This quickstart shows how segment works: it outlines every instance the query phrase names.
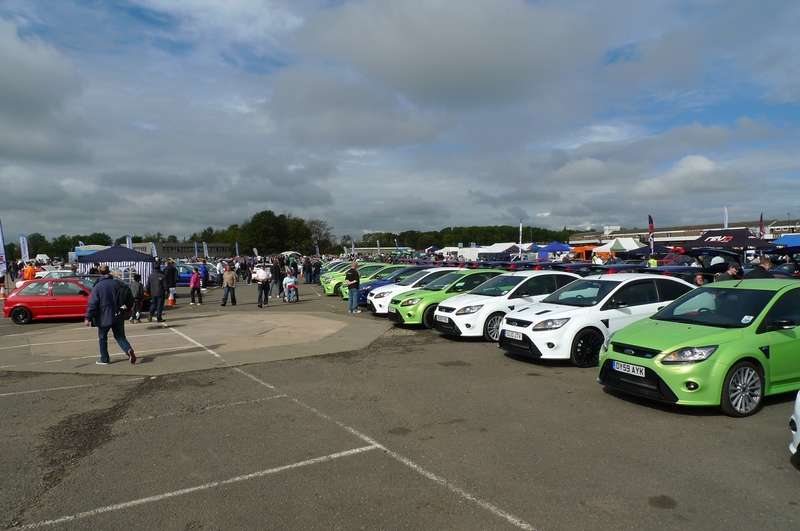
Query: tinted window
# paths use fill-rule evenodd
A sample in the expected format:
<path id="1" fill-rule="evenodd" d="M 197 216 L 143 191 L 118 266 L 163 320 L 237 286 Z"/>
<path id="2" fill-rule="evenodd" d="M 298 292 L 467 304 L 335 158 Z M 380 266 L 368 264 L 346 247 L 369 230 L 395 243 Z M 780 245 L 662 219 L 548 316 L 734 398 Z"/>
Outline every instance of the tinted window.
<path id="1" fill-rule="evenodd" d="M 416 269 L 404 269 L 406 270 L 401 270 L 394 272 L 391 276 L 392 279 L 399 282 L 404 280 L 417 274 L 421 272 L 420 270 Z"/>
<path id="2" fill-rule="evenodd" d="M 773 291 L 727 288 L 702 287 L 690 291 L 654 315 L 652 319 L 727 328 L 737 328 L 749 326 L 761 312 L 774 295 Z"/>
<path id="3" fill-rule="evenodd" d="M 425 285 L 424 289 L 434 291 L 439 291 L 461 279 L 464 275 L 463 270 L 461 271 L 449 271 L 440 277 Z"/>
<path id="4" fill-rule="evenodd" d="M 527 280 L 512 294 L 512 298 L 531 296 L 543 295 L 551 293 L 556 289 L 554 275 L 540 275 L 532 277 Z"/>
<path id="5" fill-rule="evenodd" d="M 52 282 L 53 296 L 70 296 L 79 295 L 84 293 L 83 289 L 75 283 L 70 282 L 58 281 Z"/>
<path id="6" fill-rule="evenodd" d="M 618 305 L 628 307 L 655 303 L 658 302 L 658 296 L 656 290 L 655 283 L 650 279 L 645 281 L 639 281 L 628 284 L 624 286 L 616 293 L 612 296 L 612 300 L 616 302 Z"/>
<path id="7" fill-rule="evenodd" d="M 479 295 L 496 297 L 505 295 L 523 281 L 524 277 L 512 275 L 500 275 L 493 278 L 474 289 L 471 293 Z"/>
<path id="8" fill-rule="evenodd" d="M 659 279 L 655 280 L 657 287 L 660 301 L 673 301 L 692 289 L 690 286 L 668 279 Z"/>
<path id="9" fill-rule="evenodd" d="M 800 325 L 800 289 L 795 289 L 783 295 L 780 299 L 770 310 L 765 322 L 769 323 L 780 320 L 788 320 Z"/>
<path id="10" fill-rule="evenodd" d="M 489 279 L 497 275 L 497 273 L 483 273 L 479 274 L 467 275 L 463 280 L 458 282 L 448 290 L 448 292 L 461 293 L 459 292 L 469 291 L 484 283 Z"/>
<path id="11" fill-rule="evenodd" d="M 585 307 L 594 306 L 604 299 L 610 292 L 620 284 L 620 281 L 600 280 L 576 280 L 568 285 L 559 289 L 544 299 L 542 302 L 572 306 Z"/>
<path id="12" fill-rule="evenodd" d="M 558 289 L 567 285 L 576 280 L 575 278 L 570 276 L 564 275 L 555 275 L 556 287 Z"/>
<path id="13" fill-rule="evenodd" d="M 48 282 L 36 282 L 24 287 L 20 292 L 21 295 L 28 296 L 48 296 Z"/>
<path id="14" fill-rule="evenodd" d="M 413 285 L 416 281 L 415 287 L 421 287 L 426 286 L 433 281 L 441 277 L 450 272 L 450 271 L 445 270 L 443 271 L 437 271 L 432 273 L 425 271 L 419 273 L 408 278 L 400 284 L 403 285 Z"/>

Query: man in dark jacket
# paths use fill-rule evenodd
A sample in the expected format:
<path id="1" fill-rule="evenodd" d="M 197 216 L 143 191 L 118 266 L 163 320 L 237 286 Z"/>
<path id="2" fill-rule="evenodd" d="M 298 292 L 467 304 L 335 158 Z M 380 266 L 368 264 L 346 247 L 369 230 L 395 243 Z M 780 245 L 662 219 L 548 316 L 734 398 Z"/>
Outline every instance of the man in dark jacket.
<path id="1" fill-rule="evenodd" d="M 770 259 L 764 256 L 763 255 L 760 259 L 758 264 L 754 266 L 752 270 L 745 275 L 745 279 L 769 278 L 773 278 L 774 276 L 770 269 L 772 268 L 772 264 Z"/>
<path id="2" fill-rule="evenodd" d="M 160 266 L 155 264 L 154 269 L 148 280 L 148 289 L 150 293 L 151 299 L 150 311 L 148 321 L 152 322 L 154 315 L 157 319 L 157 322 L 163 322 L 164 298 L 167 290 L 166 285 L 166 279 L 164 273 L 160 271 Z"/>
<path id="3" fill-rule="evenodd" d="M 164 273 L 165 277 L 165 285 L 168 291 L 168 296 L 176 300 L 177 298 L 177 289 L 176 291 L 178 276 L 178 271 L 173 260 L 169 259 L 167 263 Z"/>
<path id="4" fill-rule="evenodd" d="M 109 329 L 111 331 L 121 350 L 127 354 L 131 364 L 135 364 L 136 358 L 134 350 L 125 337 L 124 325 L 127 314 L 133 307 L 133 296 L 127 285 L 113 278 L 109 273 L 108 265 L 101 265 L 98 270 L 102 277 L 93 287 L 87 308 L 85 319 L 86 326 L 96 325 L 98 330 L 100 358 L 96 363 L 100 365 L 107 365 L 111 362 L 107 347 Z"/>

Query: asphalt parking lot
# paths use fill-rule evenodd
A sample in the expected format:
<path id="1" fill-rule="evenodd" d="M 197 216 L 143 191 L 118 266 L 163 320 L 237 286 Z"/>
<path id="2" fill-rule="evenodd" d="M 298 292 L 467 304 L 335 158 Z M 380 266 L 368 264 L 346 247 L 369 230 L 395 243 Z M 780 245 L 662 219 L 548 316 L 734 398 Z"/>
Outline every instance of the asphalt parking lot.
<path id="1" fill-rule="evenodd" d="M 143 324 L 146 344 L 150 361 L 133 367 L 121 361 L 106 368 L 93 366 L 92 330 L 78 330 L 80 323 L 0 324 L 0 438 L 0 522 L 6 528 L 113 529 L 509 529 L 799 529 L 800 473 L 788 463 L 788 423 L 793 396 L 772 398 L 757 416 L 733 420 L 713 410 L 685 410 L 610 395 L 595 384 L 595 370 L 517 360 L 482 342 L 447 340 L 430 331 L 396 329 L 366 314 L 345 317 L 343 302 L 305 292 L 302 304 L 273 306 L 254 317 L 254 287 L 242 286 L 238 307 L 218 308 L 213 291 L 202 310 L 182 304 L 167 314 L 167 328 Z M 258 343 L 273 333 L 290 342 Z"/>

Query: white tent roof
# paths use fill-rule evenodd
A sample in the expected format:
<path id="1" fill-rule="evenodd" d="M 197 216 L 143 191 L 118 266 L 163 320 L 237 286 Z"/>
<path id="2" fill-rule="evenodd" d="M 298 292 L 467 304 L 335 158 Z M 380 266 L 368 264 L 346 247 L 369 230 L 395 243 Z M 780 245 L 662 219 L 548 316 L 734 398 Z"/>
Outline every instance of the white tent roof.
<path id="1" fill-rule="evenodd" d="M 517 252 L 518 250 L 518 244 L 514 242 L 507 242 L 505 243 L 497 243 L 479 248 L 481 253 L 492 253 Z"/>
<path id="2" fill-rule="evenodd" d="M 594 253 L 608 253 L 613 252 L 611 247 L 617 247 L 615 250 L 619 251 L 618 247 L 622 246 L 626 252 L 642 247 L 642 244 L 634 238 L 616 238 L 608 242 L 603 245 L 596 247 L 591 251 Z"/>

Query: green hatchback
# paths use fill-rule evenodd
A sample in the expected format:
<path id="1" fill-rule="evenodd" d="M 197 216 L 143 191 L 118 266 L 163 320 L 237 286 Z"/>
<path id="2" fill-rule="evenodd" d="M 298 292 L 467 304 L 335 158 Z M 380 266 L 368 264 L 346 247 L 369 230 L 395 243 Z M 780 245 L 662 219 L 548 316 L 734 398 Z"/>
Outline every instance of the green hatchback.
<path id="1" fill-rule="evenodd" d="M 726 415 L 741 417 L 752 415 L 762 407 L 764 396 L 800 390 L 800 281 L 788 279 L 754 279 L 715 283 L 690 291 L 649 318 L 634 323 L 613 334 L 600 353 L 599 383 L 610 389 L 665 402 L 693 406 L 719 406 Z"/>
<path id="2" fill-rule="evenodd" d="M 433 328 L 434 313 L 438 303 L 461 293 L 466 293 L 493 277 L 506 272 L 502 270 L 486 269 L 461 269 L 446 274 L 434 280 L 422 288 L 406 292 L 392 299 L 388 307 L 388 317 L 398 324 L 422 324 L 428 328 Z"/>

